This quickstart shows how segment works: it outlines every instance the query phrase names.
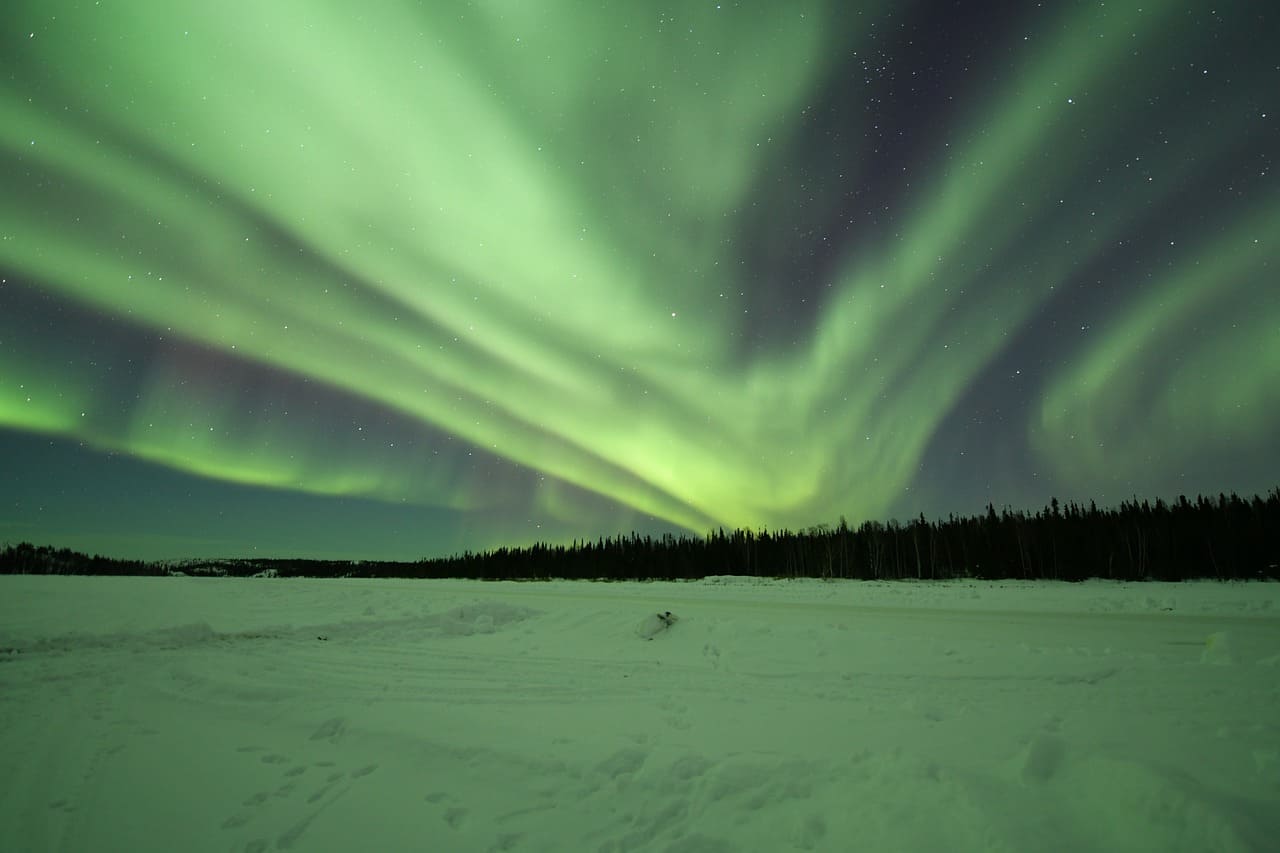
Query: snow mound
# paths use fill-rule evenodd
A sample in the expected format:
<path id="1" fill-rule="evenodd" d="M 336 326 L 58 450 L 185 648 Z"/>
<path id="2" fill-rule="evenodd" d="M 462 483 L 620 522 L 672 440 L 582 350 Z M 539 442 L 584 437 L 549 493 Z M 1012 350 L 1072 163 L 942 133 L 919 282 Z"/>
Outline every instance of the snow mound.
<path id="1" fill-rule="evenodd" d="M 538 612 L 528 608 L 493 602 L 480 602 L 472 605 L 457 607 L 433 617 L 426 617 L 425 622 L 437 629 L 440 635 L 449 636 L 469 636 L 475 634 L 491 634 L 534 616 Z"/>
<path id="2" fill-rule="evenodd" d="M 636 627 L 636 635 L 643 639 L 651 640 L 659 634 L 667 630 L 677 621 L 677 617 L 669 611 L 665 611 L 651 614 L 643 619 Z"/>
<path id="3" fill-rule="evenodd" d="M 235 631 L 217 631 L 205 621 L 134 631 L 113 631 L 105 632 L 75 631 L 45 636 L 20 638 L 6 635 L 0 643 L 0 649 L 14 654 L 65 653 L 86 650 L 171 650 L 203 645 L 271 641 L 356 641 L 367 640 L 411 642 L 443 637 L 466 637 L 478 634 L 492 634 L 539 614 L 537 610 L 501 603 L 482 602 L 475 604 L 455 607 L 443 612 L 396 619 L 364 619 L 297 625 L 266 625 Z"/>
<path id="4" fill-rule="evenodd" d="M 119 632 L 105 633 L 73 632 L 41 638 L 19 646 L 22 651 L 31 653 L 58 652 L 113 648 L 135 651 L 146 649 L 172 650 L 185 648 L 212 641 L 221 636 L 207 623 L 199 622 L 136 632 Z"/>

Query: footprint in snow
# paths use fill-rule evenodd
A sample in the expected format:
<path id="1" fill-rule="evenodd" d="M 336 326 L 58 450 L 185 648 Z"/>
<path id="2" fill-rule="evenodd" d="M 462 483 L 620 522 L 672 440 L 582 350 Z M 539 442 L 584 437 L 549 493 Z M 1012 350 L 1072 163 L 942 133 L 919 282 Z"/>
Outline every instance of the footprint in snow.
<path id="1" fill-rule="evenodd" d="M 280 753 L 268 752 L 266 747 L 247 745 L 236 748 L 237 752 L 247 755 L 266 753 L 258 758 L 259 763 L 270 765 L 291 765 L 281 773 L 283 783 L 272 791 L 260 791 L 249 796 L 242 803 L 243 809 L 227 817 L 221 824 L 223 829 L 237 829 L 250 823 L 272 799 L 288 799 L 296 793 L 308 766 L 331 768 L 323 783 L 310 792 L 304 801 L 313 808 L 311 813 L 288 828 L 274 840 L 274 848 L 287 849 L 299 843 L 310 824 L 319 813 L 348 791 L 349 787 L 339 787 L 338 783 L 347 778 L 354 780 L 368 776 L 378 769 L 379 765 L 375 763 L 363 765 L 347 772 L 342 770 L 331 760 L 315 761 L 308 764 L 294 764 L 292 759 Z M 347 724 L 344 718 L 333 718 L 324 722 L 312 736 L 312 740 L 328 739 L 332 742 L 342 735 Z M 269 849 L 273 843 L 268 839 L 259 838 L 248 841 L 242 849 L 248 851 Z"/>
<path id="2" fill-rule="evenodd" d="M 344 736 L 346 729 L 346 719 L 342 717 L 334 717 L 322 722 L 309 739 L 314 740 L 327 740 L 331 743 L 336 743 Z"/>

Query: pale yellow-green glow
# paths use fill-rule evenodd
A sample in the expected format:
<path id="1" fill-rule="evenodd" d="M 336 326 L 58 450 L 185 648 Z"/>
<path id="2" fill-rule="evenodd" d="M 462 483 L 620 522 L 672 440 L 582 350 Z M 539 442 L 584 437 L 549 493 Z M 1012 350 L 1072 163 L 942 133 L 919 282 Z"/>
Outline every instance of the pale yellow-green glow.
<path id="1" fill-rule="evenodd" d="M 389 2 L 358 11 L 298 1 L 230 4 L 19 4 L 18 18 L 51 21 L 19 46 L 23 63 L 40 63 L 39 86 L 0 83 L 0 147 L 13 179 L 0 202 L 0 261 L 43 289 L 103 315 L 314 383 L 549 478 L 539 507 L 570 517 L 579 489 L 699 532 L 715 525 L 802 525 L 837 514 L 879 516 L 903 493 L 952 407 L 1037 311 L 1176 189 L 1172 182 L 1114 196 L 1065 242 L 1041 222 L 1078 191 L 1077 174 L 1134 130 L 1133 119 L 1091 113 L 1090 133 L 1061 144 L 1098 92 L 1117 83 L 1142 51 L 1160 49 L 1173 5 L 1123 2 L 1053 12 L 1007 60 L 1015 67 L 924 143 L 922 167 L 903 178 L 891 239 L 840 256 L 819 309 L 788 345 L 742 346 L 744 290 L 767 289 L 781 304 L 794 281 L 755 281 L 737 263 L 743 208 L 770 201 L 758 184 L 840 57 L 829 34 L 855 12 L 843 4 L 768 7 L 744 17 L 710 3 L 685 10 L 487 2 L 466 8 Z M 0 389 L 0 424 L 80 439 L 194 473 L 242 483 L 472 510 L 503 503 L 502 488 L 413 451 L 321 439 L 291 416 L 250 411 L 240 397 L 213 384 L 184 388 L 190 365 L 154 364 L 124 415 L 106 412 L 87 375 L 72 363 L 41 363 L 31 354 L 7 359 Z M 1228 395 L 1204 383 L 1253 348 L 1275 356 L 1264 322 L 1250 318 L 1230 347 L 1186 353 L 1187 363 L 1148 371 L 1174 381 L 1151 405 L 1182 412 L 1192 387 L 1214 395 L 1215 412 L 1243 406 L 1250 436 L 1275 420 L 1267 380 L 1250 373 Z M 1036 446 L 1070 473 L 1081 456 L 1062 435 L 1107 432 L 1063 402 L 1089 396 L 1110 416 L 1125 409 L 1126 388 L 1097 363 L 1137 358 L 1110 340 L 1053 385 Z M 1239 263 L 1256 272 L 1276 250 L 1265 242 L 1247 261 L 1217 257 L 1234 246 L 1211 240 L 1184 256 L 1205 271 L 1181 272 L 1149 299 L 1194 304 Z M 1151 336 L 1167 337 L 1191 310 L 1167 308 L 1153 316 Z M 1195 169 L 1173 152 L 1154 158 L 1171 178 Z M 849 170 L 858 173 L 868 138 L 852 135 Z M 854 43 L 871 53 L 878 43 L 869 22 Z M 1086 451 L 1083 471 L 1109 466 L 1108 455 Z M 1127 321 L 1119 337 L 1141 339 Z"/>

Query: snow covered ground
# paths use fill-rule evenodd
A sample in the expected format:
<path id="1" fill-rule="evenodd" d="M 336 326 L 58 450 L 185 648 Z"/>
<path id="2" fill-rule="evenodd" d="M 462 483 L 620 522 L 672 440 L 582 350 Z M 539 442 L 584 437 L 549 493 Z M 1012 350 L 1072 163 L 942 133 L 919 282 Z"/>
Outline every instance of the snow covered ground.
<path id="1" fill-rule="evenodd" d="M 0 851 L 684 851 L 1263 851 L 1280 847 L 1280 584 L 822 583 L 715 578 L 693 583 L 627 584 L 0 576 Z M 652 615 L 669 610 L 678 618 L 648 641 L 637 633 Z"/>

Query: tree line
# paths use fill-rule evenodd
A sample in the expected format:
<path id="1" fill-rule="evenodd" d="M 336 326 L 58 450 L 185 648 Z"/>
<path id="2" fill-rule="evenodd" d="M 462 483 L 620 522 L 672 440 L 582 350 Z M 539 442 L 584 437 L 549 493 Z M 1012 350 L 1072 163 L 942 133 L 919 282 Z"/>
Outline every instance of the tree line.
<path id="1" fill-rule="evenodd" d="M 1244 500 L 1236 494 L 1152 502 L 1134 499 L 1107 509 L 1054 500 L 1034 513 L 987 507 L 983 514 L 930 521 L 921 516 L 905 523 L 868 521 L 854 528 L 842 517 L 837 525 L 820 525 L 802 530 L 717 530 L 703 537 L 623 535 L 562 545 L 538 544 L 408 562 L 283 559 L 226 559 L 155 563 L 114 559 L 24 543 L 0 550 L 0 573 L 134 575 L 186 574 L 232 576 L 517 579 L 688 580 L 717 575 L 869 579 L 1045 579 L 1071 581 L 1098 578 L 1119 580 L 1280 579 L 1280 489 Z"/>

